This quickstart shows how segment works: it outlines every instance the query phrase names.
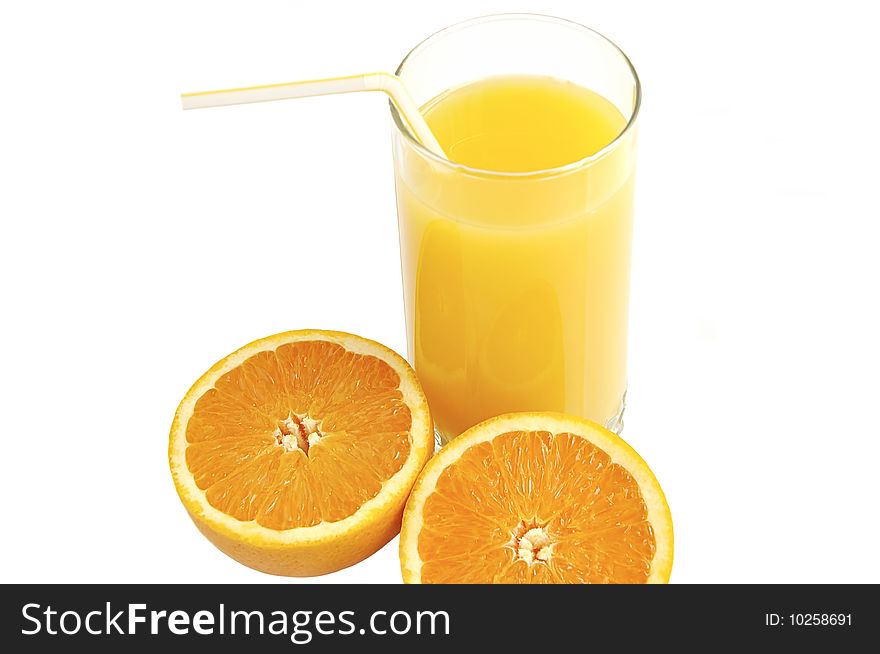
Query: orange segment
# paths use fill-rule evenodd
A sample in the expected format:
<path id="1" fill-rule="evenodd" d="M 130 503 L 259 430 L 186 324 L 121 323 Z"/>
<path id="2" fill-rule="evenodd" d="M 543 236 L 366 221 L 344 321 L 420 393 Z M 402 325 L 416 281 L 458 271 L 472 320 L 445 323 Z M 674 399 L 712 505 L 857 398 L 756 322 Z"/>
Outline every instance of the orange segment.
<path id="1" fill-rule="evenodd" d="M 400 548 L 404 581 L 427 583 L 631 583 L 666 582 L 672 565 L 672 521 L 661 488 L 643 460 L 621 438 L 589 421 L 553 413 L 525 413 L 504 415 L 477 425 L 447 445 L 427 466 L 417 482 L 405 512 Z"/>
<path id="2" fill-rule="evenodd" d="M 433 428 L 425 399 L 410 367 L 398 355 L 376 343 L 351 335 L 334 332 L 305 331 L 284 333 L 255 342 L 221 360 L 196 383 L 181 403 L 171 433 L 169 458 L 178 492 L 199 528 L 226 553 L 255 568 L 280 574 L 319 574 L 351 564 L 379 548 L 396 533 L 406 495 L 432 449 Z M 314 555 L 323 542 L 326 552 Z M 344 533 L 351 542 L 338 542 Z"/>

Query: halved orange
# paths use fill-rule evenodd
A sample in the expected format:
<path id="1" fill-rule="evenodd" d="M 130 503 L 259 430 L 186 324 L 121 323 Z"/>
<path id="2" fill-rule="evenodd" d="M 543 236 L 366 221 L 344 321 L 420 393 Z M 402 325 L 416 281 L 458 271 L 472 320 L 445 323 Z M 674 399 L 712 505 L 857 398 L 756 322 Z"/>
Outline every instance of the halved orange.
<path id="1" fill-rule="evenodd" d="M 396 353 L 373 341 L 340 332 L 307 330 L 287 332 L 255 341 L 222 359 L 196 382 L 180 403 L 170 432 L 169 457 L 173 480 L 183 504 L 202 533 L 227 555 L 252 568 L 272 574 L 302 576 L 323 574 L 354 564 L 378 550 L 398 532 L 404 503 L 418 474 L 433 451 L 433 427 L 426 399 L 410 366 Z"/>
<path id="2" fill-rule="evenodd" d="M 406 505 L 400 542 L 401 570 L 406 583 L 668 583 L 673 559 L 673 530 L 670 512 L 662 490 L 650 469 L 637 453 L 617 435 L 589 421 L 556 413 L 519 413 L 500 416 L 476 425 L 445 446 L 424 468 Z"/>

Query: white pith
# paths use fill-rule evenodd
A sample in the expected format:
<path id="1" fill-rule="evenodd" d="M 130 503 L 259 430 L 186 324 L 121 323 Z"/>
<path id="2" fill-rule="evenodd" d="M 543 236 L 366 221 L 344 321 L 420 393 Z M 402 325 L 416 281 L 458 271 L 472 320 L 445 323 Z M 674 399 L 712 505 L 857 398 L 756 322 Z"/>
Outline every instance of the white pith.
<path id="1" fill-rule="evenodd" d="M 311 446 L 316 445 L 322 438 L 318 421 L 306 415 L 295 414 L 291 412 L 286 419 L 280 421 L 278 426 L 273 433 L 273 437 L 278 445 L 282 447 L 287 452 L 298 450 L 308 455 Z"/>
<path id="2" fill-rule="evenodd" d="M 536 526 L 529 529 L 520 536 L 514 535 L 513 544 L 517 552 L 517 559 L 522 560 L 530 565 L 539 562 L 547 563 L 551 558 L 553 542 L 544 527 L 540 527 Z"/>

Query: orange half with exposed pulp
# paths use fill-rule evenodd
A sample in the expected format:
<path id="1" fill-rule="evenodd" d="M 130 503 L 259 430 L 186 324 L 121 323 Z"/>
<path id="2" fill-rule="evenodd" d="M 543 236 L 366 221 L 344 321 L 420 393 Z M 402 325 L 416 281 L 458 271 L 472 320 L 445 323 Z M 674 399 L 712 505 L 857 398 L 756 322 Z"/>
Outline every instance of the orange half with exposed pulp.
<path id="1" fill-rule="evenodd" d="M 522 413 L 502 415 L 479 424 L 449 443 L 424 467 L 406 506 L 400 540 L 401 567 L 405 583 L 667 583 L 673 561 L 673 532 L 671 516 L 663 491 L 647 464 L 619 436 L 587 420 L 554 413 Z"/>
<path id="2" fill-rule="evenodd" d="M 354 564 L 378 550 L 398 532 L 405 501 L 418 474 L 433 451 L 433 427 L 426 399 L 410 366 L 396 353 L 373 341 L 340 332 L 307 330 L 288 332 L 258 340 L 223 358 L 196 382 L 180 403 L 170 432 L 169 457 L 172 476 L 180 498 L 199 530 L 222 551 L 244 564 L 266 573 L 300 576 L 324 574 Z"/>

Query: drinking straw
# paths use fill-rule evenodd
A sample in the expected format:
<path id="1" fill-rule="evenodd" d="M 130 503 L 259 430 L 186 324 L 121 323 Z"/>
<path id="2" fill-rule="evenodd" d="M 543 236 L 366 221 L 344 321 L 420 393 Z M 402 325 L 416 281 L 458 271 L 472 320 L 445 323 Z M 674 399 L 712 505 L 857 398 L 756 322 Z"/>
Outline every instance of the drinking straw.
<path id="1" fill-rule="evenodd" d="M 381 91 L 388 95 L 413 134 L 425 147 L 441 157 L 447 158 L 402 80 L 396 75 L 384 72 L 376 72 L 349 76 L 247 87 L 181 94 L 183 109 L 191 109 L 213 107 L 346 93 L 369 91 Z"/>

